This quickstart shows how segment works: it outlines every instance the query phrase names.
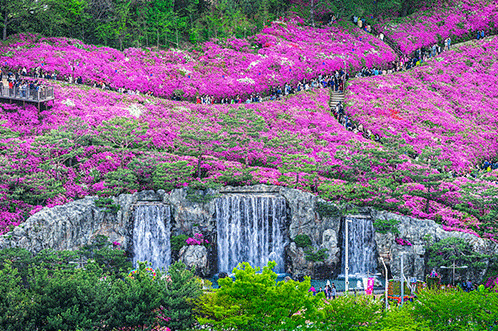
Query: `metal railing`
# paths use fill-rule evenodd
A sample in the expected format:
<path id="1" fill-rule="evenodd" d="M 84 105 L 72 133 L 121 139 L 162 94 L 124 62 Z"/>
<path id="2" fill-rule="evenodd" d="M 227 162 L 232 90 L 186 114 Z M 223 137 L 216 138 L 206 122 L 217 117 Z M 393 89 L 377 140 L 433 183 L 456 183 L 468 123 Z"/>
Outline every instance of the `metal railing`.
<path id="1" fill-rule="evenodd" d="M 4 86 L 0 86 L 0 97 L 15 100 L 29 101 L 36 102 L 43 102 L 55 99 L 54 98 L 54 91 L 53 87 L 45 87 L 43 86 L 32 89 L 29 86 L 25 87 L 21 87 L 9 88 Z"/>

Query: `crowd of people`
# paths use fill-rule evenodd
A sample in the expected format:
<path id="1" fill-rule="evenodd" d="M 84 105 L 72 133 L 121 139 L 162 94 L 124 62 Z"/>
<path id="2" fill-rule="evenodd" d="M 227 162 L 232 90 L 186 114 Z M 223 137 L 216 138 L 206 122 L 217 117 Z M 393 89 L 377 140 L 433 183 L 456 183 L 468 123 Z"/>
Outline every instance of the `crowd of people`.
<path id="1" fill-rule="evenodd" d="M 343 91 L 346 82 L 349 78 L 350 74 L 355 77 L 366 77 L 390 74 L 390 73 L 407 70 L 423 63 L 436 56 L 445 50 L 449 50 L 451 46 L 452 41 L 449 37 L 444 40 L 444 46 L 436 44 L 418 49 L 410 56 L 404 57 L 398 49 L 397 51 L 400 59 L 383 67 L 376 67 L 370 68 L 364 67 L 356 73 L 352 72 L 348 73 L 342 69 L 338 70 L 328 75 L 319 75 L 314 78 L 301 80 L 294 84 L 286 83 L 281 86 L 273 86 L 265 93 L 254 93 L 247 95 L 242 95 L 220 97 L 216 97 L 209 95 L 200 95 L 195 97 L 192 101 L 199 104 L 225 104 L 254 103 L 272 100 L 279 100 L 287 95 L 318 88 L 325 88 L 329 87 L 336 91 Z M 138 95 L 155 96 L 152 91 L 143 92 L 114 86 L 103 79 L 94 81 L 90 80 L 85 81 L 82 77 L 74 77 L 71 75 L 59 75 L 55 72 L 48 72 L 39 66 L 28 70 L 25 68 L 17 68 L 15 76 L 30 76 L 36 78 L 59 80 L 70 83 L 83 84 L 94 87 L 126 94 Z M 375 36 L 384 41 L 389 42 L 388 38 L 381 32 L 377 33 L 365 17 L 353 15 L 350 20 L 361 29 L 369 33 L 375 34 Z M 177 94 L 172 94 L 169 99 L 180 101 L 185 101 L 185 98 Z M 485 30 L 476 31 L 477 40 L 485 37 Z M 337 19 L 335 15 L 331 14 L 329 25 L 334 24 Z"/>
<path id="2" fill-rule="evenodd" d="M 342 125 L 349 131 L 360 134 L 367 139 L 372 139 L 376 141 L 380 141 L 380 136 L 377 134 L 373 134 L 370 129 L 365 129 L 362 124 L 358 124 L 350 120 L 350 118 L 345 113 L 343 104 L 340 100 L 335 106 L 331 108 L 332 113 L 334 117 L 338 120 L 338 122 Z"/>
<path id="3" fill-rule="evenodd" d="M 255 103 L 273 100 L 279 100 L 288 95 L 319 88 L 330 88 L 334 91 L 338 91 L 342 92 L 347 81 L 351 75 L 343 69 L 339 69 L 330 74 L 326 75 L 321 74 L 311 79 L 303 79 L 294 84 L 286 83 L 281 86 L 273 86 L 265 93 L 254 93 L 242 96 L 240 95 L 220 97 L 215 97 L 207 94 L 196 96 L 193 101 L 198 104 L 224 104 Z M 60 80 L 72 84 L 86 85 L 125 94 L 138 95 L 154 96 L 154 93 L 150 91 L 143 93 L 141 91 L 128 89 L 121 87 L 115 87 L 104 79 L 93 81 L 85 81 L 81 76 L 77 77 L 73 77 L 73 75 L 59 75 L 55 72 L 49 72 L 40 67 L 33 68 L 29 70 L 25 68 L 17 68 L 16 76 L 32 77 L 38 79 Z M 389 64 L 384 67 L 375 67 L 371 68 L 363 67 L 360 71 L 350 74 L 356 77 L 364 77 L 384 75 L 400 71 L 407 70 L 418 65 L 439 54 L 442 50 L 440 46 L 436 44 L 434 46 L 418 49 L 412 57 L 405 57 Z M 368 32 L 372 32 L 371 25 L 367 24 L 365 19 L 354 16 L 353 20 L 358 26 Z M 170 98 L 177 101 L 186 100 L 178 94 L 172 94 Z M 444 49 L 449 49 L 451 42 L 450 38 L 447 38 Z M 383 34 L 379 34 L 378 38 L 383 39 Z"/>
<path id="4" fill-rule="evenodd" d="M 27 74 L 26 67 L 15 72 L 4 70 L 0 70 L 0 79 L 2 90 L 2 95 L 7 96 L 14 98 L 19 98 L 33 100 L 37 100 L 39 97 L 39 93 L 45 89 L 43 82 L 37 79 L 33 80 L 27 79 Z M 4 85 L 4 81 L 6 81 L 7 86 Z"/>
<path id="5" fill-rule="evenodd" d="M 346 82 L 349 78 L 349 74 L 341 69 L 335 71 L 329 75 L 323 75 L 321 74 L 314 78 L 310 79 L 303 79 L 299 81 L 294 85 L 286 83 L 281 86 L 270 87 L 267 93 L 252 93 L 245 97 L 238 95 L 230 97 L 215 98 L 214 96 L 206 95 L 196 96 L 196 104 L 228 104 L 251 103 L 255 103 L 272 100 L 279 100 L 286 96 L 300 92 L 320 88 L 330 88 L 334 91 L 342 92 Z"/>

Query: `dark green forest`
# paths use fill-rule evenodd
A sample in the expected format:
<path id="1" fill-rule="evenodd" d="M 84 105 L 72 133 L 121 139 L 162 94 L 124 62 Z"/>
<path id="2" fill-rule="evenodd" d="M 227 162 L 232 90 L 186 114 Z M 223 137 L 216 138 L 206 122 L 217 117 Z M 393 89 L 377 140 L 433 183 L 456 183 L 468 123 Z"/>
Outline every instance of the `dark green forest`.
<path id="1" fill-rule="evenodd" d="M 76 38 L 88 43 L 108 46 L 120 49 L 131 47 L 157 47 L 164 48 L 194 46 L 201 42 L 215 38 L 244 38 L 261 30 L 269 20 L 273 20 L 281 16 L 298 15 L 311 25 L 329 21 L 332 15 L 346 19 L 353 14 L 369 16 L 372 21 L 387 14 L 404 16 L 409 14 L 421 5 L 413 0 L 381 0 L 377 1 L 353 0 L 0 0 L 0 26 L 2 30 L 2 37 L 5 41 L 9 35 L 28 32 L 41 34 L 48 37 L 65 37 Z"/>

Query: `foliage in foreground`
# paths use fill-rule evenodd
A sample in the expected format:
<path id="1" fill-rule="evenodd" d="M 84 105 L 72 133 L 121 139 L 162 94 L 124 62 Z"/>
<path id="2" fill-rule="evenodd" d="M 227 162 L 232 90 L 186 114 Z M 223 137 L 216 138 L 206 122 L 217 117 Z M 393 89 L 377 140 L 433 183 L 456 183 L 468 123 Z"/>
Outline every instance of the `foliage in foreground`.
<path id="1" fill-rule="evenodd" d="M 421 331 L 462 330 L 491 330 L 498 319 L 498 293 L 474 291 L 469 293 L 459 290 L 438 291 L 424 290 L 414 302 L 406 302 L 404 307 L 391 306 L 388 312 L 384 312 L 384 302 L 369 296 L 340 296 L 333 300 L 326 300 L 323 294 L 313 296 L 309 291 L 310 286 L 309 278 L 300 283 L 289 280 L 276 283 L 276 274 L 270 270 L 275 264 L 271 261 L 261 274 L 245 262 L 234 269 L 235 279 L 227 278 L 219 280 L 220 288 L 202 296 L 196 302 L 196 310 L 199 322 L 216 330 L 332 330 L 336 331 L 359 330 L 414 330 Z"/>
<path id="2" fill-rule="evenodd" d="M 199 315 L 198 320 L 201 324 L 206 324 L 216 330 L 224 330 L 233 328 L 237 330 L 291 330 L 299 326 L 304 326 L 306 321 L 316 310 L 320 305 L 320 300 L 323 296 L 314 296 L 309 292 L 310 282 L 309 278 L 302 282 L 297 282 L 290 280 L 276 283 L 277 275 L 271 270 L 276 266 L 276 262 L 269 262 L 262 272 L 258 274 L 259 268 L 253 268 L 247 263 L 243 263 L 233 270 L 236 280 L 228 277 L 219 280 L 220 289 L 211 293 L 204 294 L 196 303 L 196 310 Z"/>
<path id="3" fill-rule="evenodd" d="M 415 330 L 419 331 L 466 330 L 492 330 L 498 320 L 498 293 L 483 290 L 468 293 L 460 290 L 434 291 L 429 290 L 421 291 L 414 303 L 406 302 L 403 308 L 392 306 L 388 312 L 384 312 L 384 303 L 369 296 L 341 296 L 329 301 L 320 293 L 314 296 L 309 292 L 310 284 L 309 278 L 302 282 L 288 281 L 276 282 L 276 274 L 270 270 L 276 263 L 270 262 L 260 273 L 245 262 L 234 270 L 236 279 L 226 278 L 219 280 L 220 288 L 201 296 L 200 284 L 181 262 L 169 267 L 168 274 L 158 271 L 155 277 L 146 270 L 146 264 L 141 264 L 132 278 L 122 274 L 105 273 L 97 262 L 88 262 L 84 268 L 76 269 L 67 266 L 59 260 L 68 252 L 58 252 L 58 258 L 48 252 L 38 257 L 39 266 L 32 265 L 29 259 L 31 253 L 19 250 L 15 252 L 3 250 L 0 254 L 0 330 L 123 330 L 156 330 L 161 327 L 173 330 L 187 330 L 194 326 L 194 318 L 215 330 L 332 330 Z"/>
<path id="4" fill-rule="evenodd" d="M 107 272 L 108 266 L 99 263 L 98 255 L 104 255 L 98 249 L 92 253 L 94 258 L 82 268 L 76 269 L 67 263 L 75 256 L 66 251 L 59 252 L 45 251 L 33 257 L 29 252 L 21 250 L 2 250 L 0 254 L 0 330 L 14 330 L 114 330 L 124 328 L 128 330 L 150 330 L 162 327 L 174 330 L 183 330 L 191 327 L 194 321 L 190 304 L 187 298 L 197 298 L 200 294 L 200 284 L 193 275 L 182 263 L 175 263 L 169 268 L 167 273 L 157 270 L 155 278 L 148 270 L 146 263 L 141 263 L 133 277 L 128 277 L 124 270 L 115 273 Z M 125 262 L 121 267 L 129 265 Z"/>

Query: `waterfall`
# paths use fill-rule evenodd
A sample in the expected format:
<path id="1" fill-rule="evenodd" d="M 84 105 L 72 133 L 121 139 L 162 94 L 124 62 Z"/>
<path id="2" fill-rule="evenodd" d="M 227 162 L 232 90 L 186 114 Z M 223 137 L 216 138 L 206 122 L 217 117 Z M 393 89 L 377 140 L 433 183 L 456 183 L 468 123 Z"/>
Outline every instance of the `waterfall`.
<path id="1" fill-rule="evenodd" d="M 228 195 L 217 199 L 215 203 L 217 228 L 218 260 L 218 271 L 230 273 L 240 262 L 249 262 L 252 267 L 264 267 L 270 259 L 278 264 L 274 272 L 281 272 L 285 271 L 284 258 L 284 249 L 286 242 L 284 237 L 286 216 L 286 200 L 282 197 L 258 195 Z"/>
<path id="2" fill-rule="evenodd" d="M 170 246 L 170 207 L 167 205 L 153 205 L 143 204 L 136 206 L 134 213 L 133 246 L 134 264 L 136 266 L 138 261 L 147 261 L 151 263 L 153 268 L 169 267 L 171 255 Z"/>
<path id="3" fill-rule="evenodd" d="M 349 275 L 352 277 L 359 277 L 376 274 L 377 266 L 375 252 L 375 243 L 374 236 L 375 232 L 371 218 L 357 218 L 353 217 L 346 218 L 353 220 L 348 223 L 349 241 L 348 247 L 349 261 Z M 345 267 L 345 241 L 346 243 L 345 226 L 343 233 L 342 258 L 342 272 L 344 275 Z"/>

